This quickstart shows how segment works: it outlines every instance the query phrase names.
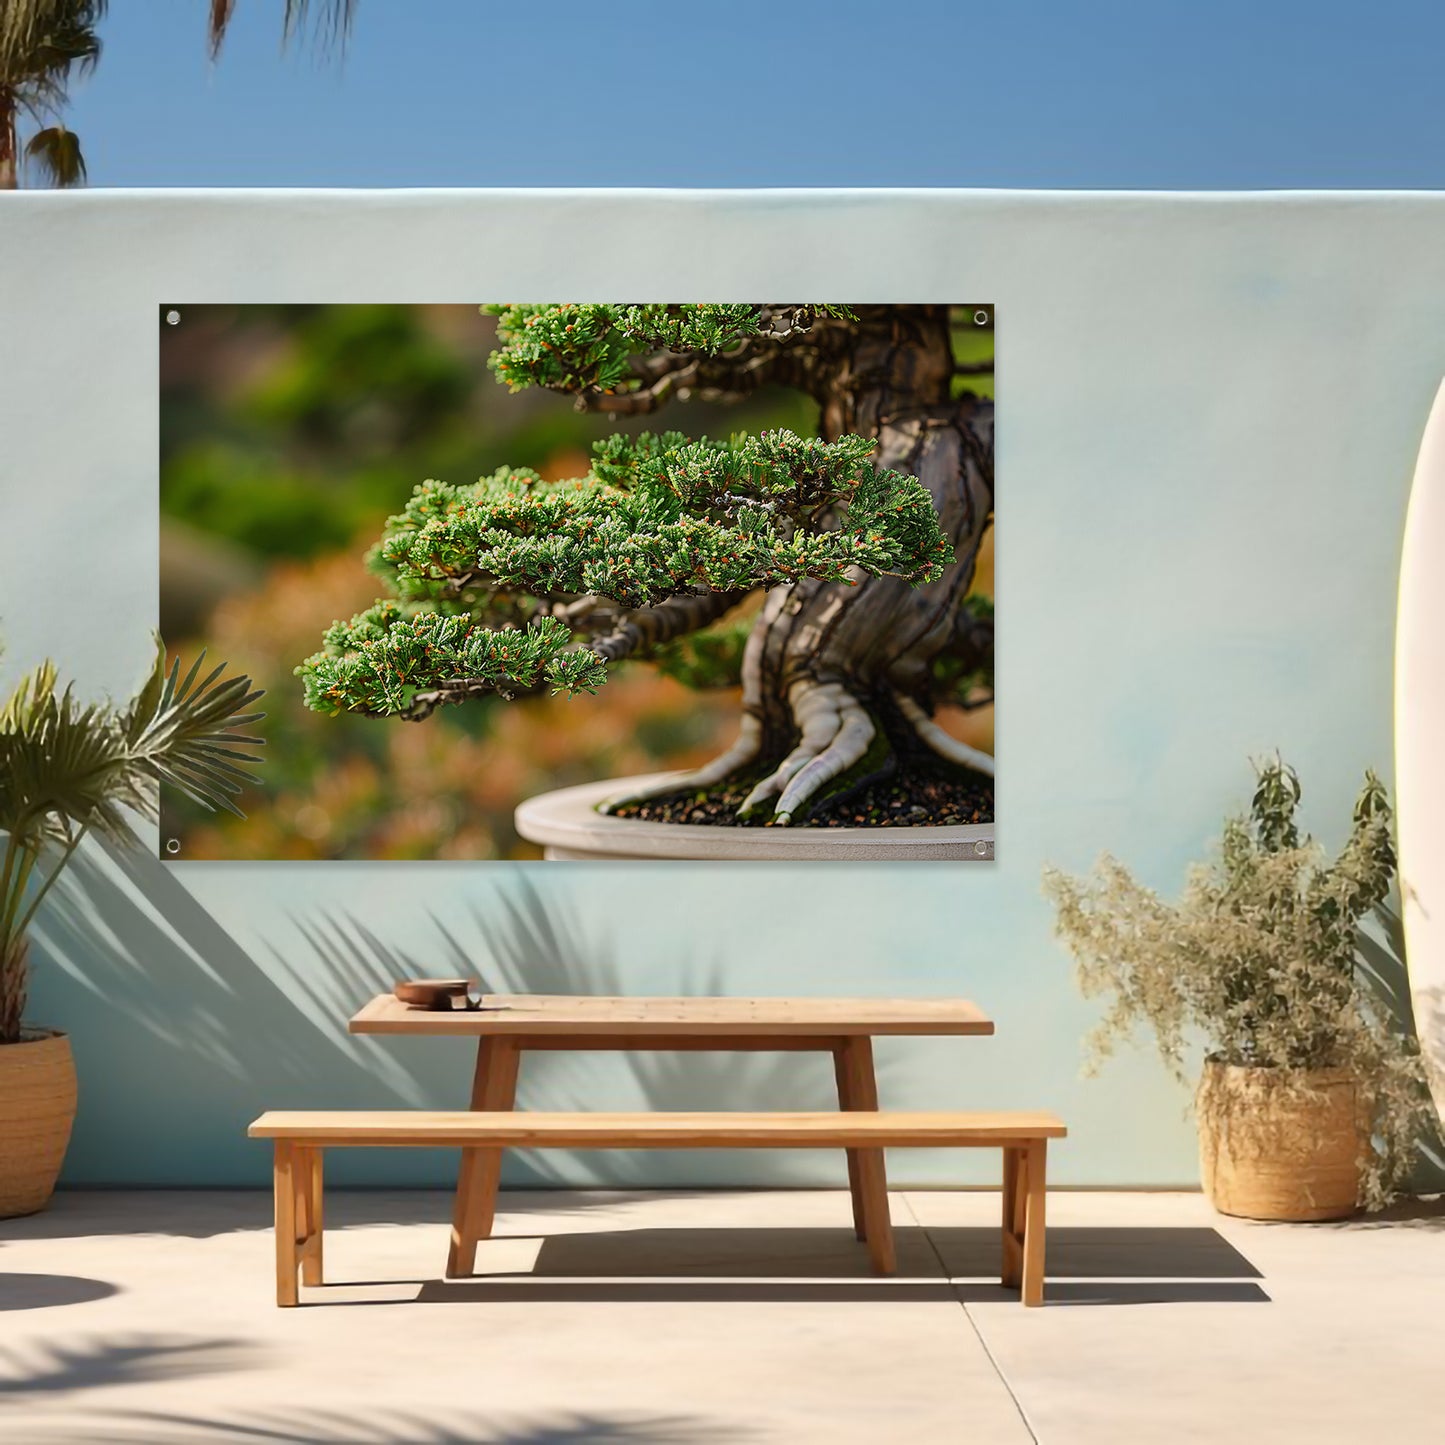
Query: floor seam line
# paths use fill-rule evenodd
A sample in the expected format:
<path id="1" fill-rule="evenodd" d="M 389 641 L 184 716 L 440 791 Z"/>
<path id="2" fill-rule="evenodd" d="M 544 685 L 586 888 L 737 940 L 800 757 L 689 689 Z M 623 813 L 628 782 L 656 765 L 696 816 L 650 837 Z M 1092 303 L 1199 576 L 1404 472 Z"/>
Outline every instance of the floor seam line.
<path id="1" fill-rule="evenodd" d="M 988 1343 L 977 1321 L 970 1311 L 966 1300 L 955 1286 L 946 1264 L 929 1228 L 919 1220 L 906 1197 L 905 1202 L 915 1222 L 921 1230 L 954 1296 L 989 1362 L 1005 1390 L 1034 1445 L 1039 1445 L 1039 1436 L 1029 1415 L 1003 1368 Z"/>

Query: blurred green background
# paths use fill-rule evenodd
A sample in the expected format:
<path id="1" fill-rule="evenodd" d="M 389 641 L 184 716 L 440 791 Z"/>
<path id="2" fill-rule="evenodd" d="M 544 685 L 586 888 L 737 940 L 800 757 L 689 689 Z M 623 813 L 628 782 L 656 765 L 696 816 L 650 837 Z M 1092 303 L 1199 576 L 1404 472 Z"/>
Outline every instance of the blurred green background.
<path id="1" fill-rule="evenodd" d="M 625 423 L 575 412 L 568 397 L 537 391 L 509 394 L 486 369 L 495 323 L 472 306 L 182 307 L 174 325 L 160 312 L 160 616 L 167 649 L 188 659 L 202 647 L 266 689 L 264 784 L 241 800 L 246 820 L 207 814 L 170 789 L 163 802 L 162 856 L 177 858 L 520 858 L 540 856 L 513 831 L 512 812 L 521 799 L 557 786 L 703 762 L 734 738 L 739 714 L 736 689 L 696 693 L 643 664 L 621 666 L 595 697 L 474 702 L 443 710 L 422 725 L 306 711 L 293 667 L 317 648 L 324 627 L 374 601 L 381 588 L 361 560 L 386 520 L 425 478 L 468 481 L 504 465 L 533 467 L 549 478 L 584 474 L 593 441 L 612 432 L 667 428 L 717 436 L 781 426 L 807 433 L 816 427 L 817 407 L 800 393 L 770 389 L 735 407 L 676 401 L 656 417 Z M 988 361 L 994 346 L 992 326 L 958 330 L 960 360 Z M 967 720 L 992 745 L 992 709 Z M 968 384 L 991 393 L 991 376 Z"/>

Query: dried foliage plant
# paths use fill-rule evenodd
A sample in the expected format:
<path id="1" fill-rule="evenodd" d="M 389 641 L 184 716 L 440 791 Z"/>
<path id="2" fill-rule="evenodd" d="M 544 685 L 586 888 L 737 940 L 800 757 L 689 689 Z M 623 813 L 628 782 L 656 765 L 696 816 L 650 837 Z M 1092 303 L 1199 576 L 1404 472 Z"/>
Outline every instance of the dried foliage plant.
<path id="1" fill-rule="evenodd" d="M 1179 902 L 1167 903 L 1107 854 L 1085 880 L 1046 869 L 1044 890 L 1057 909 L 1056 933 L 1076 959 L 1078 981 L 1084 996 L 1108 998 L 1110 1006 L 1087 1042 L 1090 1073 L 1142 1024 L 1152 1028 L 1164 1064 L 1183 1082 L 1197 1041 L 1202 1039 L 1209 1060 L 1277 1072 L 1270 1084 L 1285 1094 L 1310 1092 L 1314 1071 L 1343 1069 L 1353 1076 L 1372 1141 L 1362 1168 L 1360 1204 L 1379 1209 L 1401 1192 L 1429 1114 L 1420 1050 L 1357 964 L 1360 923 L 1387 897 L 1396 865 L 1387 792 L 1375 774 L 1367 772 L 1347 841 L 1333 861 L 1296 824 L 1301 788 L 1295 771 L 1276 758 L 1261 766 L 1249 815 L 1228 819 L 1216 857 L 1192 869 Z M 1224 1109 L 1225 1102 L 1212 1093 L 1199 1104 L 1202 1109 Z"/>

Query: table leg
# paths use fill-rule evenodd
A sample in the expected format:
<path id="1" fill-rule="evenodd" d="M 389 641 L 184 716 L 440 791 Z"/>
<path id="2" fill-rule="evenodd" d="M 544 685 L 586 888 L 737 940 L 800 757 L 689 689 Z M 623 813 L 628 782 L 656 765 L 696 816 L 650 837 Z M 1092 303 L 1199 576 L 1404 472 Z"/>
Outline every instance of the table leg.
<path id="1" fill-rule="evenodd" d="M 1026 1189 L 1021 1280 L 1022 1303 L 1027 1306 L 1037 1306 L 1043 1303 L 1045 1274 L 1046 1141 L 1039 1140 L 1030 1144 L 1026 1153 L 1025 1177 Z"/>
<path id="2" fill-rule="evenodd" d="M 295 1307 L 298 1302 L 297 1197 L 296 1176 L 296 1150 L 290 1142 L 278 1139 L 274 1146 L 274 1224 L 276 1263 L 276 1295 L 278 1307 Z"/>
<path id="3" fill-rule="evenodd" d="M 477 1242 L 491 1234 L 503 1152 L 498 1148 L 463 1149 L 455 1202 L 446 1276 L 454 1278 L 473 1274 Z M 470 1107 L 478 1111 L 509 1111 L 514 1106 L 520 1052 L 511 1040 L 484 1035 L 479 1041 Z"/>
<path id="4" fill-rule="evenodd" d="M 308 1286 L 320 1286 L 323 1282 L 323 1246 L 324 1224 L 323 1151 L 320 1147 L 309 1147 L 304 1152 L 305 1168 L 301 1172 L 299 1191 L 305 1221 L 304 1236 L 301 1258 L 301 1283 Z"/>
<path id="5" fill-rule="evenodd" d="M 879 1149 L 850 1150 L 850 1182 L 853 1186 L 855 1220 L 860 1218 L 864 1235 L 876 1273 L 887 1275 L 895 1272 L 896 1260 L 889 1210 L 883 1150 Z M 846 1076 L 846 1101 L 839 1100 L 845 1110 L 877 1111 L 878 1097 L 871 1042 L 867 1036 L 854 1036 L 846 1039 L 840 1052 L 840 1076 Z"/>
<path id="6" fill-rule="evenodd" d="M 846 1152 L 848 1176 L 855 1236 L 860 1241 L 866 1238 L 858 1164 L 858 1150 L 849 1148 Z M 849 1070 L 843 1046 L 841 1042 L 834 1053 L 837 1093 L 840 1110 L 848 1111 L 862 1107 L 852 1102 Z"/>
<path id="7" fill-rule="evenodd" d="M 1003 1152 L 1002 1213 L 1002 1259 L 1001 1282 L 1005 1287 L 1019 1288 L 1022 1280 L 1023 1246 L 1023 1232 L 1020 1222 L 1021 1205 L 1020 1192 L 1023 1150 L 1015 1147 L 1004 1147 Z"/>

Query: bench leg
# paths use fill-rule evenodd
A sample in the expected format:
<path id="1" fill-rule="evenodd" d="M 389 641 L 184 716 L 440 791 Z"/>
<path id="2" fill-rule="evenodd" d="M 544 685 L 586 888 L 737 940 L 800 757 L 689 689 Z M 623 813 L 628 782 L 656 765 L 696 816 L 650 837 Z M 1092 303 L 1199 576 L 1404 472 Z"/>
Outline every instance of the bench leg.
<path id="1" fill-rule="evenodd" d="M 855 1226 L 860 1225 L 875 1272 L 882 1275 L 892 1275 L 896 1268 L 896 1257 L 889 1210 L 884 1154 L 881 1149 L 856 1149 L 849 1152 Z M 840 1077 L 846 1077 L 846 1110 L 877 1111 L 878 1098 L 871 1043 L 867 1035 L 847 1038 L 840 1052 Z"/>
<path id="2" fill-rule="evenodd" d="M 1026 1191 L 1021 1294 L 1025 1306 L 1041 1306 L 1044 1298 L 1045 1260 L 1046 1143 L 1041 1140 L 1028 1146 L 1025 1168 Z"/>
<path id="3" fill-rule="evenodd" d="M 471 1276 L 474 1270 L 477 1242 L 491 1234 L 503 1152 L 499 1148 L 463 1149 L 454 1209 L 446 1276 L 452 1278 Z M 470 1107 L 476 1111 L 508 1111 L 514 1106 L 519 1060 L 518 1048 L 511 1040 L 484 1036 L 479 1042 Z"/>
<path id="4" fill-rule="evenodd" d="M 301 1154 L 305 1166 L 298 1170 L 298 1192 L 302 1224 L 299 1231 L 300 1239 L 301 1283 L 307 1286 L 320 1286 L 323 1282 L 323 1150 L 308 1146 Z"/>
<path id="5" fill-rule="evenodd" d="M 290 1307 L 298 1304 L 297 1195 L 296 1147 L 286 1141 L 276 1140 L 274 1154 L 274 1224 L 276 1263 L 276 1294 L 278 1307 Z"/>
<path id="6" fill-rule="evenodd" d="M 1023 1161 L 1023 1150 L 1006 1146 L 1003 1151 L 1002 1212 L 1002 1259 L 1001 1282 L 1006 1288 L 1020 1288 L 1022 1281 L 1024 1218 L 1023 1212 L 1024 1192 L 1020 1186 Z"/>

